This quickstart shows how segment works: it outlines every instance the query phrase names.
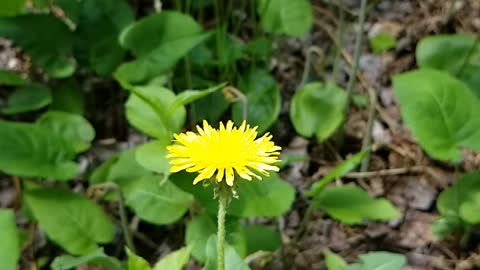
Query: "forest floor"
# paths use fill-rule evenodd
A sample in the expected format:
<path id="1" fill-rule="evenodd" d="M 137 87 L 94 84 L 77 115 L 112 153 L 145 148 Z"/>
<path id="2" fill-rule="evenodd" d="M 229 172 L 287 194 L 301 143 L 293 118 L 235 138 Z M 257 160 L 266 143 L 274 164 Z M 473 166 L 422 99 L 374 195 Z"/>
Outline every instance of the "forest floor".
<path id="1" fill-rule="evenodd" d="M 320 145 L 316 141 L 298 137 L 289 120 L 289 108 L 292 95 L 307 73 L 306 80 L 315 79 L 328 80 L 323 70 L 332 68 L 324 65 L 327 55 L 323 55 L 334 43 L 339 23 L 338 16 L 332 13 L 322 1 L 314 0 L 315 26 L 308 39 L 277 38 L 272 68 L 282 90 L 282 110 L 278 122 L 272 131 L 276 142 L 284 148 L 283 153 L 309 156 L 309 160 L 290 164 L 282 173 L 282 178 L 292 184 L 297 190 L 295 203 L 287 214 L 275 221 L 282 234 L 283 246 L 265 266 L 255 266 L 256 260 L 252 262 L 252 269 L 297 269 L 320 270 L 325 268 L 323 252 L 327 247 L 350 262 L 356 260 L 359 255 L 369 251 L 382 250 L 405 254 L 408 258 L 408 270 L 418 269 L 459 270 L 480 269 L 480 231 L 473 232 L 470 242 L 464 247 L 453 237 L 438 241 L 431 231 L 432 222 L 438 217 L 435 205 L 438 194 L 455 180 L 455 170 L 452 165 L 433 161 L 425 154 L 401 121 L 400 112 L 391 87 L 391 76 L 415 68 L 415 48 L 419 40 L 428 35 L 446 33 L 480 33 L 480 0 L 457 0 L 454 6 L 451 19 L 446 21 L 451 0 L 381 0 L 368 15 L 365 30 L 366 40 L 360 60 L 360 70 L 356 93 L 368 99 L 368 88 L 375 92 L 377 101 L 373 125 L 372 140 L 375 146 L 367 172 L 355 172 L 347 174 L 343 181 L 338 180 L 335 184 L 340 185 L 355 181 L 372 195 L 388 198 L 403 214 L 401 218 L 387 223 L 368 222 L 359 226 L 347 226 L 333 220 L 320 212 L 314 212 L 301 238 L 296 237 L 308 202 L 302 194 L 308 187 L 349 155 L 359 152 L 366 129 L 370 110 L 361 106 L 352 108 L 345 123 L 343 144 L 339 147 L 334 139 Z M 122 100 L 126 97 L 122 94 L 114 99 L 108 99 L 108 103 L 98 106 L 102 101 L 90 101 L 89 107 L 94 108 L 89 117 L 93 123 L 100 123 L 107 132 L 103 133 L 90 151 L 80 158 L 85 168 L 106 159 L 116 150 L 145 142 L 146 138 L 126 126 Z M 177 248 L 183 225 L 161 228 L 140 224 L 143 234 L 136 239 L 145 246 L 141 255 L 154 258 Z M 341 85 L 345 87 L 351 67 L 356 25 L 350 25 L 345 35 L 344 48 L 338 77 Z M 396 49 L 381 54 L 373 54 L 367 44 L 368 36 L 380 31 L 388 32 L 394 35 L 397 41 Z M 0 68 L 21 70 L 23 60 L 7 41 L 0 42 Z M 0 179 L 0 207 L 10 205 L 15 198 L 15 188 L 9 180 Z M 466 151 L 458 173 L 480 169 L 480 154 Z M 354 14 L 348 12 L 358 10 L 358 1 L 352 0 L 345 17 L 354 22 Z M 306 70 L 305 51 L 311 52 L 311 66 Z M 192 261 L 186 269 L 202 269 Z M 272 224 L 272 220 L 258 219 L 253 221 Z M 22 260 L 29 260 L 27 253 Z"/>

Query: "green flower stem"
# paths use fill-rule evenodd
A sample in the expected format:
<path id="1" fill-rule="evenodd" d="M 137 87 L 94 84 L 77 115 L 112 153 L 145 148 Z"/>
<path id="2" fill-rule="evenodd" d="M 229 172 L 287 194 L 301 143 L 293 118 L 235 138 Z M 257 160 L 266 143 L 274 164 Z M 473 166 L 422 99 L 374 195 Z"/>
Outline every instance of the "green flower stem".
<path id="1" fill-rule="evenodd" d="M 225 219 L 226 211 L 228 200 L 227 194 L 224 193 L 226 192 L 220 192 L 219 195 L 218 200 L 219 204 L 218 211 L 218 222 L 217 245 L 217 269 L 220 270 L 224 270 L 225 268 L 225 257 L 224 253 L 225 247 Z"/>

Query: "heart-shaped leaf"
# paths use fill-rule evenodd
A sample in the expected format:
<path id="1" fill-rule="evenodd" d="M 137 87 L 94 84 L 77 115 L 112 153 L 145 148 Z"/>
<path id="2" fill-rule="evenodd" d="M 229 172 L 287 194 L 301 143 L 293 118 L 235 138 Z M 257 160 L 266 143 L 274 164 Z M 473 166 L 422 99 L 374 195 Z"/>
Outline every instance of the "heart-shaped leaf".
<path id="1" fill-rule="evenodd" d="M 429 36 L 421 40 L 416 49 L 416 58 L 418 66 L 425 68 L 431 68 L 448 72 L 452 75 L 466 83 L 477 96 L 480 96 L 480 76 L 477 75 L 480 73 L 480 47 L 480 43 L 474 35 L 457 34 L 451 35 L 443 35 Z"/>
<path id="2" fill-rule="evenodd" d="M 314 209 L 322 209 L 334 218 L 339 220 L 344 223 L 349 224 L 358 224 L 367 219 L 378 220 L 388 220 L 398 218 L 401 214 L 392 205 L 390 202 L 384 199 L 376 199 L 369 196 L 368 193 L 357 187 L 353 186 L 343 186 L 339 187 L 332 187 L 324 190 L 314 197 L 313 200 L 312 205 Z"/>
<path id="3" fill-rule="evenodd" d="M 28 80 L 24 79 L 19 73 L 11 71 L 5 70 L 0 70 L 0 84 L 11 86 L 20 86 L 28 84 Z"/>
<path id="4" fill-rule="evenodd" d="M 242 226 L 242 232 L 244 235 L 246 242 L 246 254 L 252 254 L 258 251 L 268 251 L 272 252 L 280 248 L 282 243 L 280 234 L 272 228 L 264 225 L 249 225 L 247 226 Z"/>
<path id="5" fill-rule="evenodd" d="M 38 84 L 32 84 L 30 85 L 23 86 L 15 90 L 8 98 L 6 107 L 2 109 L 2 113 L 7 114 L 14 114 L 27 112 L 37 110 L 42 108 L 46 106 L 51 103 L 52 99 L 51 92 L 50 88 L 46 86 Z"/>
<path id="6" fill-rule="evenodd" d="M 177 187 L 168 180 L 163 180 L 162 177 L 156 176 L 145 176 L 130 183 L 123 187 L 127 205 L 132 208 L 139 217 L 144 220 L 154 224 L 169 224 L 175 222 L 184 215 L 193 201 L 193 197 L 189 194 L 183 191 Z"/>
<path id="7" fill-rule="evenodd" d="M 258 126 L 258 132 L 263 133 L 268 130 L 273 123 L 277 120 L 280 112 L 280 104 L 281 98 L 277 83 L 267 70 L 256 69 L 251 71 L 244 77 L 242 77 L 239 83 L 239 89 L 246 95 L 247 101 L 247 122 L 254 126 Z M 244 120 L 244 105 L 238 102 L 233 105 L 232 112 L 232 118 L 236 123 L 240 123 Z"/>
<path id="8" fill-rule="evenodd" d="M 261 20 L 260 22 L 263 29 L 274 34 L 284 34 L 296 37 L 300 37 L 306 34 L 311 29 L 313 22 L 313 14 L 311 4 L 306 0 L 260 0 L 258 3 L 258 10 Z"/>
<path id="9" fill-rule="evenodd" d="M 241 258 L 234 248 L 227 244 L 225 244 L 225 270 L 250 270 L 247 263 Z M 211 235 L 205 245 L 206 249 L 206 258 L 207 258 L 204 270 L 217 270 L 217 247 L 216 249 L 217 235 Z"/>
<path id="10" fill-rule="evenodd" d="M 324 252 L 325 258 L 325 262 L 328 270 L 344 270 L 347 265 L 347 264 L 343 258 L 327 249 Z"/>
<path id="11" fill-rule="evenodd" d="M 480 100 L 469 90 L 467 86 L 447 73 L 434 70 L 422 69 L 397 75 L 393 78 L 394 92 L 400 103 L 401 113 L 406 125 L 410 128 L 413 134 L 423 148 L 434 158 L 446 161 L 460 161 L 461 155 L 460 148 L 465 147 L 480 151 L 480 117 Z"/>
<path id="12" fill-rule="evenodd" d="M 80 153 L 90 148 L 90 144 L 95 136 L 95 131 L 91 124 L 86 119 L 79 115 L 65 112 L 55 111 L 49 111 L 41 116 L 37 121 L 38 125 L 43 127 L 63 138 L 68 142 L 76 153 Z"/>
<path id="13" fill-rule="evenodd" d="M 66 190 L 51 188 L 41 188 L 29 190 L 25 193 L 24 198 L 28 206 L 39 223 L 41 228 L 45 231 L 48 237 L 72 254 L 77 255 L 85 255 L 98 249 L 97 243 L 107 243 L 113 240 L 114 234 L 114 227 L 112 223 L 102 210 L 96 204 L 81 196 Z"/>
<path id="14" fill-rule="evenodd" d="M 328 138 L 340 126 L 343 121 L 345 112 L 345 107 L 347 103 L 347 95 L 344 90 L 332 84 L 325 84 L 318 82 L 305 85 L 295 93 L 292 99 L 290 111 L 290 117 L 293 125 L 296 131 L 303 136 L 308 137 L 316 135 L 317 139 L 321 142 Z"/>
<path id="15" fill-rule="evenodd" d="M 20 242 L 18 237 L 18 233 L 15 221 L 15 216 L 13 211 L 9 209 L 0 209 L 0 239 L 2 239 L 0 242 L 0 258 L 2 258 L 0 268 L 2 270 L 16 270 L 18 261 L 20 257 Z"/>
<path id="16" fill-rule="evenodd" d="M 128 258 L 127 263 L 127 270 L 150 270 L 151 268 L 149 264 L 146 260 L 139 256 L 134 253 L 127 248 L 127 250 L 126 248 Z"/>
<path id="17" fill-rule="evenodd" d="M 360 255 L 360 259 L 361 263 L 353 264 L 346 267 L 345 270 L 401 270 L 405 266 L 407 261 L 404 255 L 387 252 L 370 252 L 364 255 Z"/>
<path id="18" fill-rule="evenodd" d="M 169 11 L 163 11 L 163 12 L 148 16 L 127 27 L 122 33 L 120 37 L 120 42 L 123 47 L 129 49 L 136 55 L 137 59 L 120 66 L 116 73 L 116 77 L 124 81 L 135 83 L 147 80 L 162 74 L 166 72 L 170 69 L 195 46 L 206 39 L 211 34 L 204 32 L 201 26 L 188 15 L 177 12 Z"/>
<path id="19" fill-rule="evenodd" d="M 170 174 L 170 168 L 169 161 L 166 157 L 168 152 L 166 147 L 171 144 L 171 140 L 158 140 L 156 141 L 150 142 L 140 146 L 136 152 L 136 156 L 138 163 L 144 167 L 144 168 L 164 175 L 164 177 L 168 177 Z"/>

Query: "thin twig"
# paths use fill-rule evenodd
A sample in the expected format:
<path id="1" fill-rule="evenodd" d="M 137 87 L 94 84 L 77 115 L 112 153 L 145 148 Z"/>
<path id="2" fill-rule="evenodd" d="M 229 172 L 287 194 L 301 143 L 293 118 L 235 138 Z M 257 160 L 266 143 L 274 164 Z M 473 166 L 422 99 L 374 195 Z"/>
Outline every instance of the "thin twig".
<path id="1" fill-rule="evenodd" d="M 357 33 L 355 46 L 353 66 L 351 71 L 349 80 L 347 86 L 347 103 L 346 110 L 348 110 L 349 105 L 351 101 L 352 93 L 356 83 L 357 73 L 362 47 L 363 42 L 366 11 L 367 0 L 361 0 L 361 4 L 359 18 L 359 28 Z"/>
<path id="2" fill-rule="evenodd" d="M 305 53 L 305 64 L 303 72 L 301 81 L 298 87 L 296 88 L 298 89 L 305 85 L 308 79 L 312 63 L 312 55 L 313 53 L 317 54 L 320 58 L 324 58 L 324 56 L 323 52 L 319 47 L 315 46 L 311 46 L 309 47 L 308 47 Z"/>
<path id="3" fill-rule="evenodd" d="M 375 110 L 377 102 L 377 96 L 373 88 L 369 87 L 368 90 L 369 95 L 369 99 L 368 118 L 366 131 L 364 137 L 362 141 L 362 150 L 364 150 L 371 146 L 370 145 L 372 140 L 373 127 L 375 116 Z M 372 152 L 368 151 L 365 157 L 362 161 L 360 168 L 360 172 L 364 172 L 367 171 L 369 166 L 371 153 Z"/>
<path id="4" fill-rule="evenodd" d="M 448 23 L 451 21 L 455 7 L 456 0 L 451 0 L 446 16 L 446 18 L 445 22 Z"/>
<path id="5" fill-rule="evenodd" d="M 345 175 L 342 177 L 353 179 L 369 178 L 373 177 L 386 176 L 399 175 L 411 173 L 421 173 L 425 171 L 427 167 L 423 166 L 412 166 L 414 167 L 395 168 L 391 169 L 387 169 L 375 171 L 359 172 L 352 172 Z"/>

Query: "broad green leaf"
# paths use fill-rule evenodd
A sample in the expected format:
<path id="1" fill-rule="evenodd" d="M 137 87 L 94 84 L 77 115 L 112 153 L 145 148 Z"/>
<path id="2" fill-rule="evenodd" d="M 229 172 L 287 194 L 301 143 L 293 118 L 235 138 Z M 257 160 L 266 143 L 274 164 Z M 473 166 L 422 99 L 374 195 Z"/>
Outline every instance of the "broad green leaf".
<path id="1" fill-rule="evenodd" d="M 76 255 L 85 255 L 98 249 L 97 243 L 108 243 L 113 240 L 114 234 L 114 227 L 111 221 L 99 206 L 78 194 L 65 190 L 53 188 L 38 188 L 25 192 L 24 198 L 28 206 L 39 223 L 40 227 L 45 231 L 48 237 L 61 246 L 70 253 Z"/>
<path id="2" fill-rule="evenodd" d="M 152 175 L 152 173 L 148 171 L 137 162 L 136 158 L 136 154 L 137 148 L 132 148 L 122 152 L 114 155 L 97 168 L 92 174 L 89 179 L 90 183 L 93 184 L 105 182 L 115 182 L 121 186 L 125 186 L 139 178 Z"/>
<path id="3" fill-rule="evenodd" d="M 261 19 L 260 24 L 265 31 L 275 34 L 284 34 L 295 37 L 301 37 L 311 30 L 313 22 L 313 14 L 310 2 L 306 0 L 259 0 L 257 9 Z"/>
<path id="4" fill-rule="evenodd" d="M 325 259 L 325 263 L 327 267 L 328 270 L 344 270 L 347 265 L 347 264 L 343 258 L 327 249 L 327 250 L 324 251 Z"/>
<path id="5" fill-rule="evenodd" d="M 56 134 L 60 137 L 64 138 L 73 149 L 76 154 L 87 150 L 95 136 L 95 131 L 91 124 L 86 119 L 79 115 L 71 113 L 56 111 L 49 111 L 41 116 L 37 121 L 37 125 L 43 127 L 51 132 Z"/>
<path id="6" fill-rule="evenodd" d="M 470 148 L 476 151 L 480 150 L 480 117 L 480 100 L 470 91 L 466 85 L 444 72 L 434 70 L 422 69 L 394 76 L 393 81 L 395 95 L 399 101 L 403 120 L 423 148 L 434 158 L 446 161 L 460 162 L 461 157 L 460 147 Z"/>
<path id="7" fill-rule="evenodd" d="M 293 95 L 290 111 L 290 117 L 295 130 L 301 135 L 307 137 L 315 135 L 320 142 L 331 136 L 343 121 L 345 112 L 345 107 L 347 103 L 347 95 L 344 90 L 332 84 L 325 84 L 318 82 L 305 85 Z"/>
<path id="8" fill-rule="evenodd" d="M 319 194 L 328 184 L 337 178 L 341 177 L 355 169 L 362 161 L 366 156 L 371 149 L 366 149 L 350 157 L 341 163 L 333 169 L 326 175 L 320 180 L 315 182 L 312 186 L 306 193 L 309 196 L 315 196 Z"/>
<path id="9" fill-rule="evenodd" d="M 226 98 L 224 94 L 220 92 L 215 92 L 199 100 L 198 100 L 192 104 L 192 108 L 194 112 L 194 117 L 197 122 L 201 121 L 206 120 L 211 123 L 218 122 L 222 116 L 230 106 L 230 102 Z"/>
<path id="10" fill-rule="evenodd" d="M 63 255 L 55 258 L 51 265 L 51 270 L 62 270 L 77 269 L 81 266 L 90 265 L 102 266 L 107 269 L 116 270 L 124 270 L 120 261 L 114 257 L 109 256 L 104 253 L 103 248 L 100 248 L 95 251 L 86 255 L 78 257 L 73 256 L 69 255 Z"/>
<path id="11" fill-rule="evenodd" d="M 480 223 L 480 218 L 479 214 L 480 206 L 480 190 L 478 190 L 470 199 L 462 204 L 460 208 L 460 214 L 463 219 L 468 222 L 474 224 Z"/>
<path id="12" fill-rule="evenodd" d="M 189 194 L 183 191 L 177 187 L 168 180 L 162 180 L 162 177 L 156 176 L 146 176 L 131 182 L 131 183 L 123 187 L 127 205 L 132 208 L 141 219 L 154 224 L 169 224 L 174 222 L 181 218 L 186 213 L 194 198 Z"/>
<path id="13" fill-rule="evenodd" d="M 238 38 L 236 36 L 225 33 L 221 33 L 219 39 L 215 38 L 216 39 L 210 39 L 214 42 L 220 42 L 220 50 L 215 50 L 216 56 L 217 65 L 225 67 L 230 67 L 236 63 L 239 60 L 244 57 L 244 43 Z M 217 27 L 217 31 L 223 31 L 223 30 Z"/>
<path id="14" fill-rule="evenodd" d="M 38 177 L 49 178 L 57 180 L 68 180 L 75 176 L 77 172 L 77 164 L 71 160 L 74 156 L 73 150 L 64 138 L 44 127 L 38 125 L 27 123 L 0 121 L 0 148 L 3 152 L 0 156 L 0 170 L 8 174 L 26 177 Z"/>
<path id="15" fill-rule="evenodd" d="M 190 252 L 188 248 L 184 247 L 171 253 L 162 258 L 161 260 L 156 263 L 153 269 L 154 270 L 182 270 L 184 266 L 188 263 L 190 256 Z"/>
<path id="16" fill-rule="evenodd" d="M 477 75 L 480 73 L 480 41 L 475 41 L 476 37 L 474 35 L 458 34 L 451 35 L 443 35 L 429 36 L 421 40 L 416 49 L 416 56 L 417 64 L 423 68 L 431 68 L 439 70 L 446 71 L 466 83 L 477 96 L 480 96 L 480 76 Z"/>
<path id="17" fill-rule="evenodd" d="M 282 243 L 280 234 L 272 228 L 264 225 L 251 225 L 242 227 L 242 231 L 246 239 L 246 245 L 247 247 L 246 254 L 250 254 L 254 253 L 258 251 L 269 251 L 273 252 L 281 247 Z"/>
<path id="18" fill-rule="evenodd" d="M 13 40 L 19 46 L 25 50 L 30 56 L 35 64 L 39 65 L 48 75 L 57 78 L 63 78 L 72 75 L 75 70 L 75 61 L 71 57 L 74 36 L 65 23 L 53 15 L 37 14 L 30 14 L 26 15 L 21 15 L 10 18 L 0 18 L 0 36 Z"/>
<path id="19" fill-rule="evenodd" d="M 39 84 L 32 84 L 30 85 L 23 86 L 15 90 L 8 98 L 6 107 L 2 108 L 2 113 L 7 114 L 14 114 L 27 112 L 37 110 L 42 108 L 50 104 L 52 100 L 51 91 L 49 87 Z"/>
<path id="20" fill-rule="evenodd" d="M 186 225 L 186 229 L 185 242 L 186 246 L 190 248 L 192 256 L 196 259 L 201 262 L 206 262 L 206 249 L 205 245 L 207 242 L 210 236 L 215 234 L 217 230 L 217 227 L 213 220 L 205 213 L 200 213 L 202 214 L 197 215 Z"/>
<path id="21" fill-rule="evenodd" d="M 361 263 L 350 265 L 345 268 L 345 270 L 399 270 L 403 269 L 406 265 L 407 261 L 404 255 L 387 252 L 370 252 L 365 255 L 360 255 L 360 259 Z"/>
<path id="22" fill-rule="evenodd" d="M 171 90 L 158 86 L 144 86 L 142 87 L 136 87 L 129 89 L 132 93 L 129 98 L 126 104 L 126 115 L 128 120 L 132 125 L 148 135 L 160 139 L 170 139 L 173 132 L 179 131 L 184 125 L 186 118 L 186 109 L 182 106 L 171 112 L 167 115 L 167 109 L 175 102 L 176 98 L 175 94 Z"/>
<path id="23" fill-rule="evenodd" d="M 268 130 L 273 123 L 277 121 L 280 109 L 281 98 L 277 83 L 267 70 L 258 69 L 250 71 L 245 77 L 242 77 L 239 83 L 239 90 L 245 94 L 248 101 L 247 106 L 247 122 L 253 126 L 258 126 L 258 132 L 263 133 Z M 232 106 L 232 118 L 237 124 L 242 122 L 244 120 L 244 108 L 240 101 Z"/>
<path id="24" fill-rule="evenodd" d="M 365 219 L 378 220 L 388 220 L 400 217 L 400 212 L 398 212 L 390 202 L 385 199 L 376 199 L 369 196 L 368 193 L 357 187 L 353 186 L 342 186 L 340 187 L 332 187 L 324 190 L 314 197 L 312 202 L 314 209 L 322 209 L 335 219 L 347 224 L 361 224 Z"/>
<path id="25" fill-rule="evenodd" d="M 387 51 L 393 48 L 395 48 L 396 44 L 396 42 L 395 37 L 391 34 L 387 32 L 379 32 L 369 39 L 370 46 L 375 54 L 379 54 Z"/>
<path id="26" fill-rule="evenodd" d="M 113 72 L 122 61 L 125 55 L 125 50 L 119 45 L 118 38 L 120 32 L 134 20 L 133 13 L 126 0 L 104 0 L 100 1 L 92 0 L 82 0 L 76 32 L 75 51 L 77 56 L 80 61 L 93 68 L 97 74 L 103 75 L 107 75 Z"/>
<path id="27" fill-rule="evenodd" d="M 120 66 L 116 73 L 116 77 L 129 82 L 141 82 L 162 74 L 169 70 L 194 47 L 208 37 L 211 33 L 205 33 L 200 25 L 189 16 L 178 12 L 168 11 L 163 12 L 143 18 L 127 27 L 122 33 L 120 37 L 120 42 L 123 47 L 132 51 L 138 59 L 127 63 Z"/>
<path id="28" fill-rule="evenodd" d="M 477 214 L 471 215 L 470 211 L 477 201 L 478 196 L 480 193 L 480 172 L 472 172 L 462 176 L 454 185 L 444 190 L 439 196 L 437 202 L 437 208 L 442 217 L 442 218 L 435 223 L 435 232 L 440 237 L 444 237 L 449 232 L 459 232 L 464 229 L 463 224 L 465 220 L 475 222 L 477 222 L 478 216 Z"/>
<path id="29" fill-rule="evenodd" d="M 272 172 L 270 177 L 264 177 L 262 181 L 256 180 L 250 181 L 239 179 L 236 190 L 240 198 L 232 200 L 227 210 L 227 214 L 238 217 L 273 217 L 282 215 L 289 210 L 293 202 L 295 196 L 295 192 L 292 186 L 287 182 L 280 179 L 277 173 Z M 184 190 L 194 195 L 197 200 L 205 207 L 208 212 L 214 215 L 217 213 L 218 203 L 213 197 L 213 189 L 211 187 L 203 187 L 198 184 L 194 186 L 193 181 L 195 174 L 189 173 L 177 173 L 170 176 L 172 182 Z"/>
<path id="30" fill-rule="evenodd" d="M 247 264 L 238 254 L 233 247 L 225 243 L 225 249 L 224 253 L 225 257 L 225 270 L 250 270 Z M 211 235 L 205 245 L 206 251 L 206 258 L 207 258 L 204 270 L 217 270 L 217 251 L 216 247 L 217 239 L 216 235 Z"/>
<path id="31" fill-rule="evenodd" d="M 0 17 L 5 16 L 14 16 L 18 14 L 24 7 L 26 0 L 4 0 L 0 2 Z"/>
<path id="32" fill-rule="evenodd" d="M 16 270 L 18 261 L 20 257 L 20 244 L 15 219 L 15 215 L 13 211 L 9 209 L 0 209 L 0 239 L 2 239 L 0 242 L 0 257 L 1 259 L 0 270 Z"/>
<path id="33" fill-rule="evenodd" d="M 128 258 L 127 263 L 127 270 L 150 270 L 151 268 L 149 264 L 146 260 L 135 254 L 127 248 L 126 250 Z"/>
<path id="34" fill-rule="evenodd" d="M 170 168 L 169 161 L 166 157 L 168 152 L 166 147 L 171 144 L 171 140 L 156 140 L 158 141 L 153 141 L 140 146 L 136 152 L 136 158 L 139 164 L 148 170 L 163 174 L 167 178 L 170 173 Z"/>
<path id="35" fill-rule="evenodd" d="M 19 73 L 11 71 L 5 70 L 0 70 L 0 85 L 16 86 L 20 86 L 28 84 L 28 80 L 24 79 Z"/>

